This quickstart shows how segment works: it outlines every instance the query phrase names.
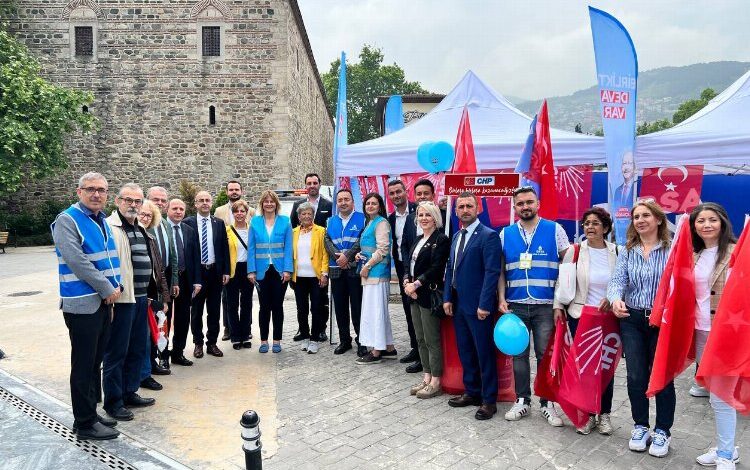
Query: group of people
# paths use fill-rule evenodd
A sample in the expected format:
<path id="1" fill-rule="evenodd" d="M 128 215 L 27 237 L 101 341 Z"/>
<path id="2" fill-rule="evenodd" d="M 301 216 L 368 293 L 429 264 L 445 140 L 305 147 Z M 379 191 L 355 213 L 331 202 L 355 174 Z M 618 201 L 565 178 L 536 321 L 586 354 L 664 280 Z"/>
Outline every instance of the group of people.
<path id="1" fill-rule="evenodd" d="M 339 341 L 333 354 L 342 355 L 356 346 L 357 364 L 368 365 L 397 357 L 388 305 L 391 265 L 395 265 L 412 350 L 401 359 L 409 373 L 424 373 L 409 393 L 425 399 L 440 395 L 443 370 L 441 327 L 444 316 L 451 317 L 463 373 L 464 393 L 447 401 L 451 407 L 477 406 L 476 419 L 491 419 L 497 411 L 498 378 L 493 331 L 497 315 L 513 311 L 528 327 L 539 365 L 557 319 L 565 320 L 574 336 L 583 305 L 594 305 L 619 317 L 627 371 L 627 387 L 634 425 L 628 448 L 661 457 L 668 453 L 676 399 L 673 383 L 657 394 L 655 429 L 650 430 L 647 390 L 659 329 L 647 325 L 656 292 L 670 250 L 670 237 L 664 212 L 655 202 L 640 201 L 634 205 L 624 247 L 609 242 L 613 219 L 603 208 L 593 207 L 581 219 L 586 240 L 573 248 L 560 224 L 538 217 L 539 199 L 533 188 L 523 187 L 513 192 L 513 205 L 518 221 L 497 232 L 478 221 L 479 202 L 473 193 L 461 193 L 454 202 L 460 228 L 449 237 L 445 234 L 446 209 L 435 203 L 434 185 L 427 178 L 414 183 L 415 202 L 408 201 L 406 185 L 398 179 L 388 182 L 388 197 L 395 210 L 388 215 L 384 199 L 377 193 L 366 194 L 358 212 L 350 189 L 337 190 L 335 204 L 320 196 L 320 176 L 306 174 L 307 197 L 295 203 L 290 217 L 280 214 L 281 204 L 274 191 L 264 191 L 258 202 L 258 215 L 242 197 L 242 186 L 235 180 L 226 184 L 229 202 L 210 215 L 213 198 L 204 190 L 195 195 L 196 216 L 185 218 L 185 202 L 168 198 L 165 188 L 151 187 L 145 195 L 137 184 L 124 184 L 115 199 L 117 210 L 106 218 L 102 212 L 109 192 L 104 176 L 89 172 L 78 181 L 79 202 L 60 214 L 52 227 L 60 265 L 61 304 L 72 343 L 71 393 L 78 437 L 100 439 L 115 437 L 114 420 L 133 419 L 128 407 L 153 405 L 153 400 L 138 396 L 138 386 L 153 386 L 151 374 L 169 373 L 170 364 L 193 365 L 183 354 L 189 327 L 192 331 L 195 359 L 207 354 L 222 357 L 217 343 L 223 294 L 225 301 L 225 336 L 235 349 L 251 348 L 252 296 L 256 290 L 259 300 L 260 353 L 282 352 L 283 300 L 288 284 L 294 289 L 299 330 L 294 338 L 308 354 L 316 354 L 326 337 L 329 286 L 338 325 Z M 734 241 L 727 212 L 717 204 L 703 203 L 689 216 L 695 251 L 696 303 L 696 345 L 699 359 L 721 294 Z M 738 458 L 734 442 L 736 413 L 712 393 L 710 399 L 716 415 L 718 446 L 698 458 L 698 463 L 732 469 Z M 530 415 L 531 395 L 529 347 L 512 359 L 516 399 L 504 418 L 515 422 Z M 165 311 L 173 326 L 172 348 L 160 356 L 148 339 L 145 310 L 148 302 Z M 611 434 L 612 382 L 603 393 L 600 412 L 577 432 Z M 560 263 L 576 262 L 576 293 L 568 306 L 556 301 Z M 553 402 L 540 399 L 541 414 L 552 427 L 564 425 Z M 103 362 L 104 417 L 96 414 L 100 366 Z M 208 334 L 203 335 L 204 304 Z M 708 395 L 695 385 L 693 395 Z"/>

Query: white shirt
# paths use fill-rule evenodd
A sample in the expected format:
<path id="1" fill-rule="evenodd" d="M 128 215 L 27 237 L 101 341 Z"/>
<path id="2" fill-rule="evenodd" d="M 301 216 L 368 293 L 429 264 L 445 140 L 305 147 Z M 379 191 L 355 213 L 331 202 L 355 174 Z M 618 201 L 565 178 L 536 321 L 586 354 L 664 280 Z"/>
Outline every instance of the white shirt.
<path id="1" fill-rule="evenodd" d="M 427 241 L 427 237 L 422 237 L 417 243 L 414 249 L 413 253 L 411 257 L 410 268 L 410 274 L 413 278 L 414 274 L 415 263 L 421 250 Z"/>
<path id="2" fill-rule="evenodd" d="M 710 302 L 711 292 L 710 279 L 716 263 L 718 255 L 718 245 L 717 247 L 709 248 L 702 250 L 695 264 L 694 271 L 696 291 L 696 314 L 695 329 L 705 331 L 710 331 L 711 327 Z"/>
<path id="3" fill-rule="evenodd" d="M 174 226 L 178 227 L 178 231 L 182 240 L 184 245 L 184 235 L 182 231 L 181 222 L 180 224 L 176 224 L 169 219 L 167 219 L 170 227 L 174 235 Z M 177 238 L 178 237 L 174 236 L 173 237 L 174 248 L 177 255 L 177 259 L 178 263 L 177 266 L 179 266 L 179 251 L 177 248 Z M 168 237 L 165 241 L 165 242 L 168 241 Z"/>
<path id="4" fill-rule="evenodd" d="M 340 219 L 341 217 L 342 223 L 342 227 L 344 228 L 346 227 L 354 212 L 353 210 L 352 213 L 351 211 L 347 217 L 343 216 L 340 212 L 339 214 Z"/>
<path id="5" fill-rule="evenodd" d="M 593 248 L 589 246 L 588 250 L 589 254 L 589 284 L 586 304 L 591 305 L 598 306 L 602 299 L 606 297 L 608 284 L 611 277 L 611 272 L 609 262 L 609 250 L 606 248 Z"/>
<path id="6" fill-rule="evenodd" d="M 311 259 L 311 249 L 312 231 L 303 234 L 300 230 L 297 246 L 297 272 L 296 270 L 297 277 L 317 277 L 313 269 Z"/>
<path id="7" fill-rule="evenodd" d="M 465 235 L 464 248 L 465 250 L 467 243 L 468 245 L 469 240 L 475 231 L 479 224 L 479 219 L 476 219 L 473 223 L 466 227 L 467 232 Z M 460 246 L 461 240 L 462 235 L 460 229 L 458 233 L 457 232 L 456 247 L 454 253 L 454 272 L 455 270 L 455 264 L 458 260 L 458 250 Z"/>
<path id="8" fill-rule="evenodd" d="M 215 264 L 215 255 L 213 243 L 212 229 L 212 225 L 210 217 L 205 217 L 197 213 L 196 219 L 198 230 L 198 234 L 200 253 L 203 253 L 203 220 L 206 220 L 205 227 L 207 234 L 206 238 L 208 251 L 208 259 L 205 264 Z M 201 257 L 201 262 L 203 262 L 202 255 Z"/>
<path id="9" fill-rule="evenodd" d="M 164 268 L 169 267 L 170 259 L 170 251 L 172 248 L 169 244 L 169 240 L 167 230 L 163 224 L 159 224 L 158 228 L 155 232 L 157 236 L 157 244 L 160 250 L 162 245 L 159 243 L 159 239 L 163 240 L 163 245 L 165 249 L 165 253 L 164 253 L 166 261 Z"/>
<path id="10" fill-rule="evenodd" d="M 237 262 L 247 262 L 247 251 L 241 242 L 237 242 Z M 247 244 L 248 240 L 249 229 L 245 228 L 246 229 L 235 228 L 235 229 L 239 235 L 242 240 Z"/>
<path id="11" fill-rule="evenodd" d="M 319 203 L 321 195 L 319 193 L 318 195 L 314 200 L 310 200 L 308 196 L 307 202 L 311 204 L 312 205 L 314 210 L 313 214 L 313 218 L 315 217 Z"/>
<path id="12" fill-rule="evenodd" d="M 409 215 L 408 208 L 408 202 L 407 207 L 405 213 L 399 213 L 397 208 L 394 212 L 395 216 L 395 233 L 398 250 L 397 251 L 399 258 L 400 258 L 402 240 L 403 238 L 403 233 L 407 216 Z"/>

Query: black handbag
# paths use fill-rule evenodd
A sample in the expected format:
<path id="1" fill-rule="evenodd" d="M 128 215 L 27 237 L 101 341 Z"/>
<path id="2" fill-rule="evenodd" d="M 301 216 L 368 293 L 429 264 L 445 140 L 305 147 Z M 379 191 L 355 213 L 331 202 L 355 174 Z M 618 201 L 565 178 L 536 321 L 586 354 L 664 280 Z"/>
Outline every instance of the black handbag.
<path id="1" fill-rule="evenodd" d="M 436 284 L 431 284 L 429 287 L 430 296 L 431 314 L 436 317 L 441 318 L 445 317 L 446 315 L 443 308 L 443 291 L 437 288 Z"/>

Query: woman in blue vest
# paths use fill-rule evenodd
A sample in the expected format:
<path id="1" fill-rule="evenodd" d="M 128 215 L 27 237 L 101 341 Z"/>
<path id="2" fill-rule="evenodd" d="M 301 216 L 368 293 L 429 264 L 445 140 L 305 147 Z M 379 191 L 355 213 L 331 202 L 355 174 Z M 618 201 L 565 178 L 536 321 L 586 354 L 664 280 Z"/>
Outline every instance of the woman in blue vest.
<path id="1" fill-rule="evenodd" d="M 281 203 L 274 191 L 266 190 L 261 195 L 259 203 L 261 213 L 252 218 L 248 235 L 248 278 L 256 287 L 260 299 L 259 320 L 261 339 L 260 353 L 267 353 L 269 349 L 268 340 L 270 322 L 273 317 L 273 353 L 281 353 L 281 344 L 284 312 L 283 307 L 284 295 L 293 270 L 293 250 L 292 230 L 289 217 L 280 215 Z"/>
<path id="2" fill-rule="evenodd" d="M 360 327 L 360 344 L 371 349 L 367 354 L 355 360 L 359 364 L 372 364 L 381 362 L 382 358 L 395 359 L 397 354 L 393 344 L 392 328 L 388 310 L 388 303 L 390 276 L 391 231 L 386 216 L 385 202 L 378 193 L 370 193 L 364 198 L 363 207 L 367 223 L 360 240 L 361 252 L 356 255 L 359 264 L 363 288 Z"/>

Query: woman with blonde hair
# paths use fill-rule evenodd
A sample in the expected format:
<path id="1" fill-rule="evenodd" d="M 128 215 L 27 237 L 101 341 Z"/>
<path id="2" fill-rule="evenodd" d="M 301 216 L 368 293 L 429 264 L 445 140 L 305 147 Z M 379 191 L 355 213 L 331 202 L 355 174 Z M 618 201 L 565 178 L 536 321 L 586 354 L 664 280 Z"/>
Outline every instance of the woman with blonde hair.
<path id="1" fill-rule="evenodd" d="M 252 323 L 252 300 L 254 285 L 248 280 L 248 248 L 249 228 L 247 216 L 252 211 L 246 201 L 240 199 L 231 204 L 231 210 L 233 223 L 226 227 L 229 250 L 230 264 L 230 279 L 226 287 L 228 310 L 227 314 L 230 325 L 230 337 L 234 351 L 243 348 L 252 348 L 250 331 Z"/>
<path id="2" fill-rule="evenodd" d="M 649 400 L 646 394 L 660 329 L 649 326 L 649 319 L 658 285 L 668 257 L 671 242 L 664 211 L 654 201 L 638 201 L 631 210 L 631 221 L 626 233 L 627 242 L 624 250 L 620 251 L 613 275 L 608 285 L 607 296 L 614 313 L 620 320 L 621 334 L 627 369 L 627 387 L 634 427 L 629 443 L 630 451 L 643 452 L 648 448 L 649 454 L 656 457 L 667 456 L 671 439 L 670 430 L 673 424 L 676 400 L 674 385 L 671 381 L 663 390 L 656 394 L 656 420 L 653 434 L 649 430 Z"/>

